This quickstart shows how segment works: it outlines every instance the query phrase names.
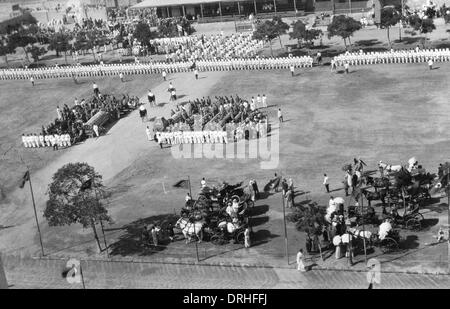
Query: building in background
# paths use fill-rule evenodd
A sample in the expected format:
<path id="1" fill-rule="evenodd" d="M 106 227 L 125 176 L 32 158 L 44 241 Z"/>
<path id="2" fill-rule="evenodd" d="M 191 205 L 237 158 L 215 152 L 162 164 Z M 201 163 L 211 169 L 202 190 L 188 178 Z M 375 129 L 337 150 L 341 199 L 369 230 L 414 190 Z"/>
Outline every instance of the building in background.
<path id="1" fill-rule="evenodd" d="M 131 7 L 133 9 L 156 8 L 158 17 L 170 17 L 185 16 L 192 19 L 193 17 L 197 19 L 215 17 L 238 16 L 248 16 L 252 14 L 256 15 L 272 13 L 297 12 L 310 12 L 327 11 L 331 12 L 335 11 L 358 12 L 369 9 L 373 6 L 369 5 L 367 0 L 226 0 L 222 1 L 214 0 L 145 0 Z"/>

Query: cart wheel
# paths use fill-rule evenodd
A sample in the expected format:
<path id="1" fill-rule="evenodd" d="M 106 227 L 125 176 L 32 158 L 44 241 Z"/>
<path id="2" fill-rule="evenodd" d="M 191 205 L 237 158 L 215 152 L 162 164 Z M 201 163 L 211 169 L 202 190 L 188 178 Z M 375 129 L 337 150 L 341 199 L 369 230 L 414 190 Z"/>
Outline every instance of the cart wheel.
<path id="1" fill-rule="evenodd" d="M 240 244 L 244 244 L 245 240 L 245 238 L 244 231 L 242 231 L 238 233 L 235 239 L 236 241 L 236 243 Z"/>
<path id="2" fill-rule="evenodd" d="M 416 218 L 411 218 L 413 219 L 409 219 L 406 223 L 406 229 L 414 231 L 420 231 L 421 229 L 421 224 L 420 220 Z"/>
<path id="3" fill-rule="evenodd" d="M 394 252 L 398 250 L 398 243 L 393 239 L 389 237 L 386 237 L 381 243 L 381 251 L 386 254 L 387 253 Z"/>
<path id="4" fill-rule="evenodd" d="M 416 213 L 414 216 L 414 218 L 418 220 L 419 221 L 421 221 L 425 220 L 422 214 L 420 213 Z"/>
<path id="5" fill-rule="evenodd" d="M 210 240 L 214 245 L 222 245 L 224 242 L 223 238 L 221 236 L 217 235 L 213 235 Z"/>

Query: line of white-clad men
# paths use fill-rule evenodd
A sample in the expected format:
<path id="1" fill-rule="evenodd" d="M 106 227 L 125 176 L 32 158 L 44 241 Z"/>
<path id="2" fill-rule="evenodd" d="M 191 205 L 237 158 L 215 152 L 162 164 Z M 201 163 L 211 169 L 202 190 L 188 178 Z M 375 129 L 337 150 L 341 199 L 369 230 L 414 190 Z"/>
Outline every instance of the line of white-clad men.
<path id="1" fill-rule="evenodd" d="M 347 51 L 346 53 L 334 57 L 333 60 L 336 65 L 343 65 L 347 63 L 351 65 L 379 64 L 392 63 L 411 63 L 428 62 L 429 60 L 442 62 L 446 61 L 450 61 L 450 48 L 442 49 L 421 49 L 417 48 L 413 50 L 393 50 L 382 52 L 370 52 L 366 53 L 361 50 L 358 52 L 351 53 Z"/>
<path id="2" fill-rule="evenodd" d="M 22 143 L 25 148 L 34 148 L 49 147 L 53 147 L 54 150 L 60 147 L 71 147 L 71 138 L 69 134 L 64 134 L 58 135 L 60 134 L 47 135 L 39 134 L 41 135 L 33 134 L 22 134 Z"/>
<path id="3" fill-rule="evenodd" d="M 167 144 L 171 145 L 180 144 L 202 144 L 206 143 L 210 144 L 217 143 L 228 143 L 228 137 L 226 131 L 178 131 L 174 132 L 156 132 L 156 139 L 159 144 Z"/>
<path id="4" fill-rule="evenodd" d="M 29 78 L 37 79 L 77 77 L 112 76 L 163 73 L 176 73 L 192 71 L 194 64 L 190 62 L 179 62 L 173 63 L 154 62 L 150 63 L 112 64 L 89 65 L 85 66 L 80 65 L 60 67 L 24 69 L 6 69 L 0 70 L 0 80 L 31 79 Z M 292 67 L 300 68 L 313 66 L 313 58 L 308 56 L 300 57 L 263 58 L 241 59 L 202 60 L 195 63 L 195 67 L 200 71 L 221 71 L 246 70 L 285 69 Z"/>

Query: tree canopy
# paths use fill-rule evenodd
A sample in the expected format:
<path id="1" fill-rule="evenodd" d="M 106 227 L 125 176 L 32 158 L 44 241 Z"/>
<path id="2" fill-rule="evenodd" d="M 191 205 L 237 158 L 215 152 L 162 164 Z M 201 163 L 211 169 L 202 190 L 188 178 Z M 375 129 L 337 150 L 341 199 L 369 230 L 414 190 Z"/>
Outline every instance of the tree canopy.
<path id="1" fill-rule="evenodd" d="M 391 45 L 389 29 L 393 26 L 400 22 L 402 18 L 401 14 L 395 9 L 391 7 L 389 7 L 384 9 L 381 12 L 381 20 L 380 24 L 381 28 L 385 28 L 387 31 L 387 36 L 389 44 Z"/>
<path id="2" fill-rule="evenodd" d="M 137 25 L 133 34 L 133 37 L 137 39 L 141 44 L 145 46 L 149 46 L 150 44 L 150 40 L 154 38 L 156 36 L 152 32 L 149 25 L 141 22 L 142 23 L 137 24 Z"/>
<path id="3" fill-rule="evenodd" d="M 343 38 L 345 46 L 347 46 L 346 41 L 348 39 L 351 45 L 350 37 L 354 34 L 353 33 L 361 29 L 361 23 L 350 17 L 344 15 L 340 15 L 333 18 L 331 23 L 327 26 L 328 38 L 336 36 Z"/>
<path id="4" fill-rule="evenodd" d="M 102 177 L 94 169 L 86 163 L 69 163 L 61 168 L 53 175 L 51 183 L 48 188 L 49 199 L 48 199 L 44 215 L 50 226 L 62 226 L 74 224 L 80 224 L 85 228 L 90 227 L 92 228 L 100 250 L 101 248 L 95 226 L 98 222 L 111 222 L 111 218 L 108 214 L 106 209 L 101 201 L 105 196 L 105 191 L 102 182 Z"/>
<path id="5" fill-rule="evenodd" d="M 56 52 L 56 56 L 59 57 L 59 53 L 62 52 L 66 52 L 70 50 L 72 45 L 68 42 L 73 39 L 72 38 L 71 34 L 67 32 L 61 31 L 53 33 L 49 36 L 49 44 L 48 49 L 51 50 L 55 50 Z"/>
<path id="6" fill-rule="evenodd" d="M 414 30 L 419 31 L 423 34 L 430 33 L 434 30 L 436 29 L 436 27 L 432 18 L 427 18 L 429 17 L 425 16 L 421 19 L 418 15 L 414 14 L 414 15 L 409 16 L 407 20 L 408 22 Z"/>
<path id="7" fill-rule="evenodd" d="M 287 216 L 288 220 L 295 223 L 297 230 L 304 232 L 306 232 L 309 236 L 318 235 L 321 233 L 326 223 L 325 218 L 325 214 L 326 212 L 324 207 L 320 207 L 318 204 L 313 202 L 305 206 L 295 207 L 292 213 Z"/>
<path id="8" fill-rule="evenodd" d="M 292 32 L 289 33 L 291 39 L 296 39 L 299 43 L 302 42 L 310 43 L 315 40 L 319 38 L 323 33 L 320 29 L 307 29 L 306 24 L 299 20 L 293 24 L 293 28 Z"/>

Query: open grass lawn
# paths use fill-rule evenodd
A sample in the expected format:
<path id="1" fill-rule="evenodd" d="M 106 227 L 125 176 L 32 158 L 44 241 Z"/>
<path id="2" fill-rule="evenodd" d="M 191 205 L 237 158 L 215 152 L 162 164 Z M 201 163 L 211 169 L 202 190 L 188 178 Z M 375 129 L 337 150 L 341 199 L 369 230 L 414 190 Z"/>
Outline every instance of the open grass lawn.
<path id="1" fill-rule="evenodd" d="M 195 195 L 202 177 L 206 177 L 211 182 L 225 180 L 232 184 L 255 177 L 261 188 L 276 171 L 293 179 L 299 190 L 311 193 L 299 196 L 296 202 L 303 203 L 310 199 L 326 205 L 329 198 L 322 186 L 323 173 L 329 174 L 334 196 L 343 196 L 342 183 L 344 174 L 340 167 L 359 156 L 369 165 L 367 169 L 376 171 L 376 164 L 380 160 L 394 164 L 405 164 L 410 157 L 416 156 L 422 165 L 431 172 L 435 172 L 439 163 L 447 160 L 450 149 L 448 115 L 450 109 L 447 102 L 449 91 L 446 86 L 449 80 L 448 64 L 439 64 L 439 69 L 429 71 L 426 65 L 414 65 L 367 66 L 353 68 L 351 74 L 330 73 L 328 68 L 316 68 L 300 71 L 293 79 L 287 71 L 247 72 L 231 72 L 210 90 L 210 96 L 235 94 L 247 98 L 265 93 L 268 97 L 269 111 L 272 122 L 276 122 L 276 108 L 281 107 L 285 120 L 279 131 L 275 130 L 273 134 L 280 133 L 280 165 L 274 170 L 262 170 L 257 159 L 175 159 L 168 155 L 169 151 L 157 152 L 138 161 L 118 175 L 110 184 L 120 190 L 120 194 L 114 194 L 110 205 L 119 225 L 142 218 L 154 219 L 157 214 L 173 213 L 182 207 L 185 190 L 171 188 L 172 184 L 190 175 Z M 254 249 L 262 255 L 282 257 L 284 250 L 281 201 L 279 195 L 273 195 L 257 202 L 259 209 L 255 224 L 257 239 L 261 244 Z M 432 242 L 431 236 L 438 225 L 445 224 L 445 213 L 428 215 L 441 218 L 433 221 L 433 225 L 418 235 L 414 242 L 409 241 L 416 249 L 418 243 Z M 289 230 L 291 251 L 304 244 L 303 235 L 290 226 Z M 433 250 L 432 256 L 439 260 L 446 254 L 444 246 L 424 250 L 428 253 Z M 410 257 L 423 259 L 423 255 Z"/>
<path id="2" fill-rule="evenodd" d="M 276 110 L 281 107 L 285 122 L 271 134 L 279 134 L 280 163 L 274 170 L 262 170 L 257 159 L 174 159 L 170 149 L 161 150 L 154 145 L 150 147 L 148 155 L 141 157 L 106 183 L 114 192 L 108 201 L 108 208 L 115 222 L 114 229 L 145 218 L 150 221 L 160 215 L 176 213 L 182 206 L 187 189 L 174 189 L 172 184 L 190 175 L 195 196 L 202 176 L 210 182 L 225 180 L 232 184 L 255 177 L 261 189 L 275 171 L 293 179 L 299 190 L 311 192 L 298 198 L 297 202 L 318 201 L 323 205 L 330 199 L 322 187 L 323 173 L 329 174 L 333 196 L 342 196 L 343 165 L 350 162 L 355 157 L 360 157 L 369 165 L 367 169 L 374 171 L 379 160 L 394 164 L 403 164 L 414 155 L 427 170 L 435 172 L 439 163 L 448 160 L 450 132 L 448 98 L 449 64 L 438 64 L 438 69 L 431 71 L 423 64 L 352 67 L 351 74 L 331 73 L 327 67 L 298 70 L 295 78 L 287 71 L 267 71 L 229 72 L 209 90 L 209 95 L 237 95 L 248 99 L 259 94 L 267 94 L 271 123 L 276 122 Z M 0 97 L 2 112 L 0 116 L 0 140 L 3 152 L 11 145 L 20 144 L 20 133 L 38 131 L 41 125 L 56 117 L 55 108 L 57 104 L 72 103 L 73 97 L 81 97 L 92 92 L 90 80 L 83 80 L 83 85 L 74 85 L 72 80 L 53 81 L 39 82 L 34 89 L 28 83 L 14 82 L 0 84 Z M 256 203 L 258 208 L 255 229 L 259 244 L 252 253 L 282 258 L 284 249 L 281 200 L 278 193 Z M 82 242 L 91 239 L 90 231 L 74 226 L 70 228 L 44 228 L 44 239 L 54 249 L 76 244 L 81 246 L 70 252 L 82 252 Z M 117 255 L 148 255 L 133 246 L 138 236 L 129 225 L 127 229 L 108 232 L 109 243 L 115 245 Z M 139 75 L 133 82 L 122 84 L 116 80 L 100 80 L 99 84 L 101 91 L 119 93 L 126 92 L 142 95 L 156 79 Z M 40 149 L 21 152 L 34 167 L 44 166 L 56 153 Z M 2 181 L 7 181 L 6 186 L 17 183 L 19 164 L 13 157 L 2 163 Z M 444 214 L 429 213 L 440 220 L 426 231 L 418 233 L 413 245 L 433 242 L 431 237 L 438 225 L 443 224 Z M 304 243 L 303 236 L 289 225 L 291 255 Z M 183 255 L 187 252 L 179 242 L 173 249 L 167 249 L 165 254 Z M 437 259 L 444 255 L 441 247 L 422 250 Z M 195 97 L 196 89 L 192 87 L 189 94 Z M 236 257 L 245 257 L 245 253 L 234 253 Z"/>
<path id="3" fill-rule="evenodd" d="M 61 79 L 37 80 L 34 88 L 28 81 L 0 81 L 0 152 L 1 158 L 0 189 L 6 192 L 18 184 L 21 176 L 25 169 L 21 164 L 16 151 L 11 149 L 5 156 L 2 155 L 12 147 L 19 149 L 24 161 L 33 169 L 43 167 L 60 153 L 68 150 L 62 150 L 55 152 L 51 149 L 28 149 L 21 147 L 21 134 L 26 133 L 40 133 L 42 125 L 46 125 L 57 117 L 56 110 L 57 104 L 61 107 L 66 103 L 70 108 L 74 103 L 74 99 L 88 98 L 92 92 L 92 79 L 82 78 L 76 85 L 72 79 Z M 140 97 L 153 85 L 157 84 L 157 76 L 126 76 L 126 82 L 122 83 L 118 78 L 112 79 L 95 79 L 102 93 L 119 95 L 124 94 L 136 95 Z"/>

